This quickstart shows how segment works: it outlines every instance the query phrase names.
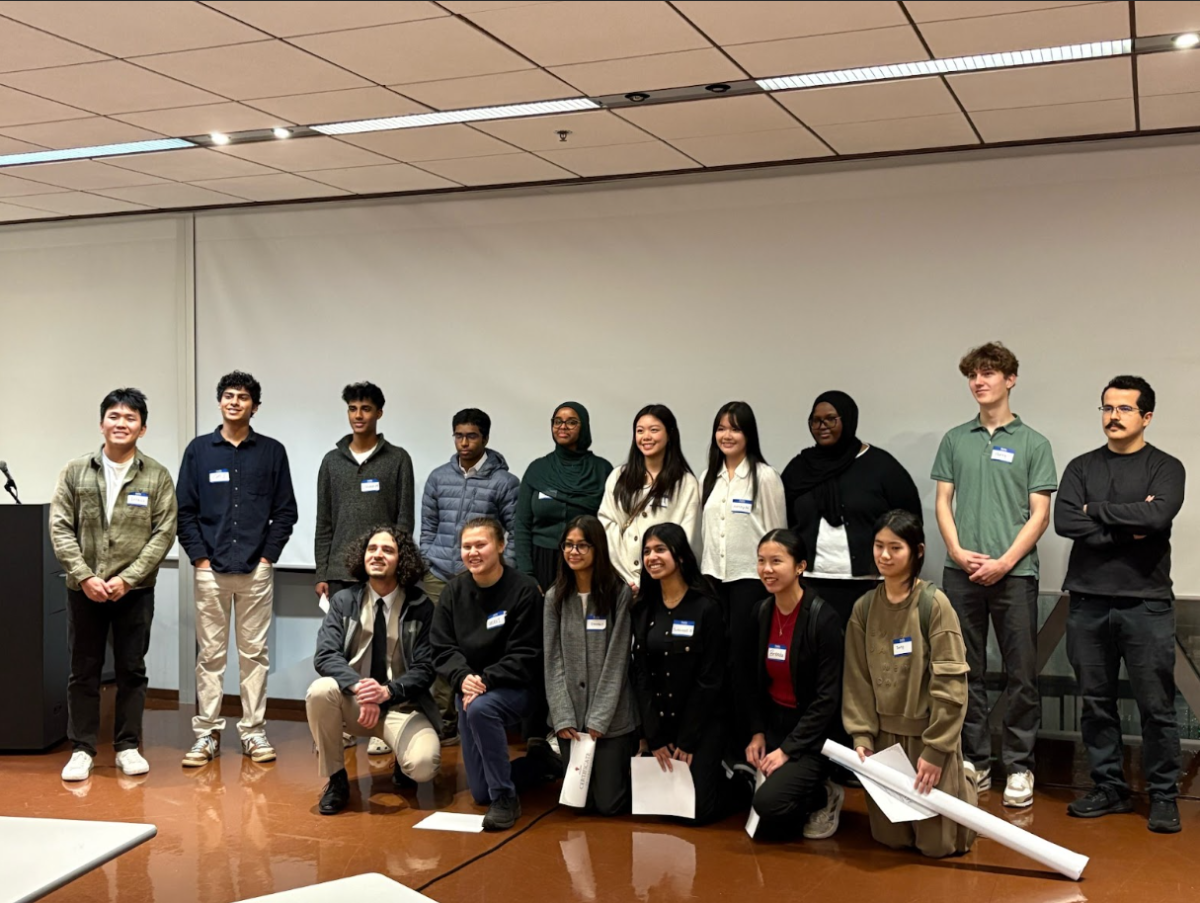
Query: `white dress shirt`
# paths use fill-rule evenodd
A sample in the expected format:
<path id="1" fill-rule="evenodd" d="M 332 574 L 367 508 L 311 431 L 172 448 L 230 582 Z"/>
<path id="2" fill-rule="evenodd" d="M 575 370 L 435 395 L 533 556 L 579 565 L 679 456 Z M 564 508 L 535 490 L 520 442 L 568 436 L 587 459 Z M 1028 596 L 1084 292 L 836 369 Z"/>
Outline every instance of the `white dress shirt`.
<path id="1" fill-rule="evenodd" d="M 684 529 L 691 547 L 696 550 L 699 538 L 699 485 L 694 475 L 685 473 L 680 482 L 659 506 L 644 509 L 636 518 L 629 518 L 628 513 L 619 508 L 616 499 L 617 480 L 626 467 L 622 466 L 610 474 L 606 482 L 604 497 L 597 515 L 605 529 L 612 563 L 626 582 L 635 585 L 640 584 L 641 574 L 642 540 L 645 530 L 654 525 L 665 523 L 675 523 Z M 647 485 L 634 498 L 632 504 L 634 510 L 650 489 Z"/>
<path id="2" fill-rule="evenodd" d="M 753 481 L 749 462 L 743 459 L 730 479 L 726 466 L 721 466 L 712 490 L 703 508 L 702 533 L 703 540 L 702 573 L 724 582 L 747 579 L 757 579 L 757 547 L 763 536 L 771 530 L 786 527 L 785 498 L 781 478 L 770 465 L 762 464 L 757 465 L 758 497 L 753 496 Z M 702 486 L 707 472 L 700 481 Z"/>
<path id="3" fill-rule="evenodd" d="M 477 462 L 469 468 L 463 469 L 460 462 L 459 466 L 465 477 L 468 477 L 479 472 L 482 466 L 487 459 L 487 454 L 485 451 L 484 453 Z"/>
<path id="4" fill-rule="evenodd" d="M 370 676 L 372 663 L 371 643 L 374 633 L 376 603 L 382 598 L 384 605 L 384 613 L 387 626 L 388 672 L 389 679 L 393 677 L 391 664 L 395 656 L 395 642 L 399 635 L 398 622 L 399 610 L 403 603 L 403 590 L 400 586 L 385 596 L 381 596 L 367 583 L 364 592 L 364 604 L 360 619 L 364 628 L 365 648 L 356 670 L 364 677 Z M 393 610 L 397 612 L 393 618 Z"/>

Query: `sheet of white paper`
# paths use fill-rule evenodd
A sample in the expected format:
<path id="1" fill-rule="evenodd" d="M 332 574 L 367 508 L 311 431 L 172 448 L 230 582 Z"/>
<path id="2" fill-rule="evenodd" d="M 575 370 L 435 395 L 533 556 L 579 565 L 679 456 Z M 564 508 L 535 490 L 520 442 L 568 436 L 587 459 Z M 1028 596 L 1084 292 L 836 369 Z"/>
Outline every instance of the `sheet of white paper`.
<path id="1" fill-rule="evenodd" d="M 330 606 L 328 596 L 327 594 L 322 594 L 319 599 L 319 606 L 322 612 L 328 614 Z"/>
<path id="2" fill-rule="evenodd" d="M 412 826 L 418 829 L 437 830 L 467 833 L 481 833 L 483 829 L 483 815 L 477 815 L 439 811 L 434 813 Z"/>
<path id="3" fill-rule="evenodd" d="M 578 740 L 570 741 L 570 758 L 565 770 L 559 804 L 580 808 L 586 806 L 596 742 L 585 732 L 580 734 Z"/>
<path id="4" fill-rule="evenodd" d="M 695 817 L 695 790 L 689 767 L 681 761 L 672 761 L 672 771 L 663 771 L 655 757 L 635 757 L 631 762 L 632 813 L 636 815 L 665 815 L 691 819 Z"/>
<path id="5" fill-rule="evenodd" d="M 745 828 L 747 834 L 752 838 L 755 836 L 757 829 L 759 825 L 760 817 L 752 804 Z M 756 770 L 755 777 L 755 793 L 761 785 L 766 781 L 766 777 L 761 770 Z"/>
<path id="6" fill-rule="evenodd" d="M 917 821 L 933 817 L 937 814 L 926 807 L 914 803 L 875 781 L 860 775 L 860 781 L 884 814 L 893 823 Z M 916 772 L 904 751 L 898 743 L 870 757 L 880 764 L 885 765 L 915 782 Z"/>

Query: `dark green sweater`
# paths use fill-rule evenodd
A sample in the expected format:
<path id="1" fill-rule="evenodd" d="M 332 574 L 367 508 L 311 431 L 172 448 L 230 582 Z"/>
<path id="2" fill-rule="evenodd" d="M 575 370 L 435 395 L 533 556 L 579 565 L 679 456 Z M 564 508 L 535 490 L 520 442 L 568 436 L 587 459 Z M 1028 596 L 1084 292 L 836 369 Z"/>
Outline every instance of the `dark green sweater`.
<path id="1" fill-rule="evenodd" d="M 521 572 L 533 576 L 533 546 L 552 550 L 558 546 L 564 526 L 572 519 L 585 514 L 595 515 L 599 508 L 587 508 L 552 497 L 554 491 L 548 489 L 545 478 L 551 455 L 530 462 L 522 477 L 518 500 L 514 534 L 517 566 Z M 612 465 L 602 458 L 604 479 L 611 473 Z"/>

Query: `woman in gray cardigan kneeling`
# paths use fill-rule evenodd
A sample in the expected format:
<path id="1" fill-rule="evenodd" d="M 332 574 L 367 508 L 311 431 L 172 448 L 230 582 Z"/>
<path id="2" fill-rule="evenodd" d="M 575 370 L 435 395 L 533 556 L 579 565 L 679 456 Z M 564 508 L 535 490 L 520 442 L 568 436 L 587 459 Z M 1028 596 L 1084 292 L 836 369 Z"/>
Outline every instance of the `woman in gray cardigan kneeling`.
<path id="1" fill-rule="evenodd" d="M 562 556 L 555 582 L 545 596 L 544 617 L 545 676 L 551 723 L 558 736 L 564 762 L 569 762 L 572 742 L 585 732 L 596 741 L 588 797 L 588 809 L 605 816 L 626 813 L 630 806 L 630 760 L 637 752 L 637 718 L 628 677 L 631 642 L 631 591 L 611 563 L 605 531 L 598 518 L 588 515 L 574 518 L 566 526 L 561 544 Z"/>

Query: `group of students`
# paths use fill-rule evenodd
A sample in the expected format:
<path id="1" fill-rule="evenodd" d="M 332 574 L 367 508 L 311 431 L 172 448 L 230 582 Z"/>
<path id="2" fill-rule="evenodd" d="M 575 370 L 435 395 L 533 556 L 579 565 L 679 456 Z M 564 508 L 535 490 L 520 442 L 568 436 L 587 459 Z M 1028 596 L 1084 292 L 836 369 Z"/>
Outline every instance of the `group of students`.
<path id="1" fill-rule="evenodd" d="M 980 414 L 944 436 L 934 464 L 937 522 L 948 552 L 941 591 L 919 578 L 925 549 L 919 492 L 902 464 L 858 436 L 858 406 L 841 391 L 818 396 L 807 420 L 814 442 L 777 474 L 763 458 L 752 408 L 731 401 L 715 417 L 707 467 L 698 481 L 684 458 L 676 418 L 661 404 L 638 411 L 627 461 L 616 469 L 593 452 L 585 406 L 566 401 L 551 414 L 552 451 L 516 478 L 489 444 L 490 419 L 474 408 L 453 417 L 455 455 L 425 482 L 419 545 L 413 540 L 412 459 L 377 432 L 383 392 L 366 382 L 345 389 L 351 432 L 324 458 L 318 479 L 316 592 L 329 599 L 307 705 L 324 777 L 321 812 L 337 812 L 349 798 L 341 746 L 364 734 L 397 757 L 396 781 L 420 781 L 437 772 L 441 745 L 461 739 L 470 788 L 492 829 L 511 825 L 520 812 L 505 731 L 518 725 L 534 752 L 547 725 L 563 758 L 584 730 L 597 739 L 591 805 L 606 814 L 628 806 L 628 758 L 639 745 L 666 767 L 687 761 L 695 783 L 698 822 L 728 811 L 744 791 L 727 740 L 738 736 L 745 767 L 768 777 L 754 794 L 754 807 L 767 821 L 804 821 L 806 837 L 832 834 L 842 796 L 818 751 L 826 737 L 853 742 L 862 756 L 897 741 L 910 754 L 922 789 L 938 786 L 965 799 L 990 788 L 992 755 L 985 681 L 988 620 L 995 627 L 1007 677 L 1002 745 L 1006 806 L 1029 806 L 1033 799 L 1033 745 L 1040 717 L 1036 667 L 1038 540 L 1050 523 L 1050 495 L 1059 487 L 1049 442 L 1010 411 L 1018 361 L 1002 344 L 973 348 L 959 363 Z M 1124 656 L 1142 716 L 1151 830 L 1178 831 L 1179 742 L 1174 710 L 1170 526 L 1184 499 L 1181 462 L 1144 442 L 1154 409 L 1154 390 L 1139 377 L 1116 377 L 1101 392 L 1105 446 L 1070 462 L 1055 509 L 1057 530 L 1075 540 L 1064 588 L 1072 593 L 1067 646 L 1081 686 L 1083 730 L 1096 787 L 1068 809 L 1081 818 L 1132 810 L 1122 760 L 1114 674 Z M 275 758 L 263 728 L 270 572 L 297 516 L 283 447 L 249 428 L 262 391 L 250 375 L 234 372 L 218 385 L 223 427 L 189 444 L 178 478 L 179 537 L 196 570 L 198 654 L 196 741 L 183 764 L 203 765 L 219 753 L 219 691 L 232 607 L 236 612 L 243 701 L 242 748 L 256 762 Z M 94 632 L 131 619 L 97 603 L 143 598 L 152 614 L 154 573 L 175 532 L 176 505 L 165 470 L 135 449 L 147 413 L 140 392 L 118 389 L 101 407 L 105 449 L 70 463 L 59 480 L 53 515 L 55 546 L 68 573 L 72 631 L 71 736 L 76 748 L 63 779 L 86 779 L 95 751 L 99 672 Z M 118 765 L 146 769 L 137 749 L 144 670 L 150 620 L 144 603 L 118 658 Z M 952 825 L 891 826 L 872 808 L 872 829 L 879 838 L 941 856 L 968 848 L 971 839 Z"/>

